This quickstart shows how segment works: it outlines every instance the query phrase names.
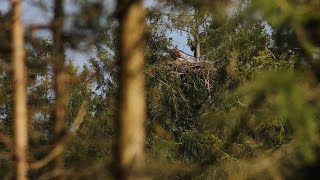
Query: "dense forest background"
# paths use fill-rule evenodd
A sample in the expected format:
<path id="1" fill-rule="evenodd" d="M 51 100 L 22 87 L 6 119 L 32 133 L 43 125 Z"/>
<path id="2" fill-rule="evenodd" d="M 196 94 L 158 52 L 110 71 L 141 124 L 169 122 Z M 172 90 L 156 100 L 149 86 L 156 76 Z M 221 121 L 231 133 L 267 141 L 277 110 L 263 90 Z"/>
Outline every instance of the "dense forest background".
<path id="1" fill-rule="evenodd" d="M 221 179 L 315 179 L 320 173 L 319 135 L 320 115 L 320 0 L 222 0 L 218 1 L 204 0 L 157 0 L 152 1 L 130 0 L 107 1 L 95 0 L 56 0 L 50 1 L 26 0 L 30 10 L 35 9 L 52 15 L 52 20 L 43 24 L 23 24 L 20 0 L 11 0 L 11 10 L 0 13 L 0 179 Z M 77 56 L 65 56 L 70 51 L 81 54 L 90 54 L 91 58 L 85 59 L 84 66 L 77 66 Z M 179 34 L 186 39 L 188 51 L 180 47 L 172 33 Z"/>

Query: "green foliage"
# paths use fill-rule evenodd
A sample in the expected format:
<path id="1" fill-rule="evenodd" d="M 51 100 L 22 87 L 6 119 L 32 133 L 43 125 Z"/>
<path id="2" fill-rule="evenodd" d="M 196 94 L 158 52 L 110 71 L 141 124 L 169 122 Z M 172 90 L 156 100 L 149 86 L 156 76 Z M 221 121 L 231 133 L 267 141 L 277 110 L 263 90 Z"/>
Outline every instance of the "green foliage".
<path id="1" fill-rule="evenodd" d="M 302 48 L 308 53 L 317 53 L 319 43 L 317 39 L 320 37 L 318 32 L 320 19 L 319 8 L 320 6 L 318 2 L 313 0 L 303 1 L 291 0 L 293 1 L 265 1 L 257 0 L 252 3 L 251 11 L 259 14 L 270 23 L 270 25 L 276 29 L 285 25 L 289 25 L 289 33 L 286 34 L 291 34 L 290 30 L 294 33 L 294 37 L 295 37 Z"/>
<path id="2" fill-rule="evenodd" d="M 317 106 L 309 100 L 318 102 L 318 95 L 307 95 L 314 91 L 310 86 L 312 86 L 311 82 L 306 81 L 306 76 L 302 80 L 299 75 L 294 73 L 278 73 L 274 72 L 265 75 L 254 83 L 250 84 L 248 90 L 244 92 L 252 97 L 248 97 L 249 105 L 250 106 L 260 107 L 262 102 L 268 103 L 267 107 L 271 110 L 270 114 L 274 114 L 277 119 L 279 119 L 281 124 L 286 124 L 285 126 L 289 125 L 293 128 L 297 142 L 299 143 L 301 150 L 307 160 L 314 160 L 313 147 L 318 136 L 318 125 L 316 117 Z"/>
<path id="3" fill-rule="evenodd" d="M 170 13 L 157 7 L 149 8 L 146 23 L 146 40 L 147 108 L 148 120 L 146 124 L 147 134 L 146 149 L 148 166 L 147 170 L 158 179 L 228 179 L 234 176 L 238 179 L 265 179 L 274 177 L 273 173 L 281 175 L 282 168 L 288 167 L 287 171 L 319 162 L 317 151 L 319 147 L 319 66 L 317 59 L 319 44 L 319 4 L 316 0 L 304 1 L 273 1 L 256 0 L 251 3 L 242 1 L 226 7 L 224 2 L 201 1 L 165 1 L 164 8 L 170 8 Z M 68 88 L 69 93 L 66 126 L 68 132 L 84 100 L 88 103 L 86 116 L 78 131 L 66 148 L 64 163 L 67 171 L 66 177 L 72 179 L 105 179 L 109 177 L 112 156 L 118 93 L 117 69 L 118 37 L 117 24 L 100 2 L 91 0 L 75 3 L 77 8 L 70 19 L 70 27 L 65 29 L 65 46 L 78 50 L 89 50 L 94 45 L 97 55 L 88 60 L 88 64 L 81 68 L 75 66 L 72 61 L 65 65 L 69 75 Z M 29 161 L 34 162 L 46 156 L 52 147 L 53 135 L 53 108 L 54 100 L 51 55 L 51 41 L 35 38 L 27 34 L 26 41 L 28 49 L 28 102 L 30 122 Z M 12 138 L 12 88 L 9 57 L 10 53 L 8 30 L 10 15 L 1 15 L 0 39 L 0 179 L 11 177 L 12 163 L 11 152 L 3 137 Z M 167 51 L 172 45 L 172 39 L 168 37 L 168 32 L 178 30 L 186 31 L 189 38 L 188 45 L 192 48 L 197 37 L 200 42 L 205 62 L 178 61 L 167 57 Z M 50 165 L 39 170 L 31 170 L 30 174 L 31 178 L 45 177 L 51 170 Z M 194 18 L 198 18 L 202 26 L 197 25 Z"/>
<path id="4" fill-rule="evenodd" d="M 148 11 L 147 18 L 146 37 L 145 35 L 146 45 L 147 46 L 145 54 L 146 54 L 146 60 L 148 64 L 150 64 L 159 63 L 162 59 L 163 61 L 164 56 L 167 52 L 169 46 L 172 42 L 170 41 L 173 39 L 168 38 L 166 33 L 166 29 L 163 28 L 162 25 L 164 21 L 162 14 L 157 10 L 151 7 Z"/>

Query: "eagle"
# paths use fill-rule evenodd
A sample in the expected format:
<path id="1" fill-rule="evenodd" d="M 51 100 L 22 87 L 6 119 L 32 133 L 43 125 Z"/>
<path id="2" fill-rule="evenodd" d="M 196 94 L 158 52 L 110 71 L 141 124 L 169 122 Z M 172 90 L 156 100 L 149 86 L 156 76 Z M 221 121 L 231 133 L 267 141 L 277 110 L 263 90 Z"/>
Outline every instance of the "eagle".
<path id="1" fill-rule="evenodd" d="M 188 55 L 182 51 L 176 48 L 171 48 L 167 50 L 169 51 L 168 52 L 173 59 L 181 61 L 188 61 L 192 60 L 189 55 Z"/>

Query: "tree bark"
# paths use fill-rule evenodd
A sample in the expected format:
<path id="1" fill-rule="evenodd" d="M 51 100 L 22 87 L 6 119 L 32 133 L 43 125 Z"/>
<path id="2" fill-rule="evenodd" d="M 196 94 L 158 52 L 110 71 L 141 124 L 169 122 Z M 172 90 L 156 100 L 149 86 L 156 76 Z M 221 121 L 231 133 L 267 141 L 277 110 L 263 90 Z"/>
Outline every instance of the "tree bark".
<path id="1" fill-rule="evenodd" d="M 201 59 L 201 48 L 199 40 L 197 40 L 196 45 L 196 61 L 198 61 L 198 63 Z"/>
<path id="2" fill-rule="evenodd" d="M 199 17 L 200 15 L 198 7 L 195 7 L 195 33 L 194 37 L 196 45 L 195 53 L 196 57 L 195 57 L 198 62 L 200 61 L 201 55 L 200 37 L 199 29 L 201 24 L 200 21 L 200 17 Z"/>
<path id="3" fill-rule="evenodd" d="M 52 28 L 53 34 L 53 64 L 54 68 L 55 86 L 55 94 L 56 98 L 55 105 L 55 126 L 54 130 L 55 136 L 55 143 L 59 143 L 60 139 L 63 138 L 65 126 L 66 106 L 66 90 L 65 86 L 66 82 L 66 75 L 64 67 L 65 59 L 65 55 L 63 41 L 63 24 L 64 20 L 63 5 L 63 0 L 55 0 L 54 14 L 54 18 L 52 24 L 53 30 Z M 60 173 L 63 169 L 63 152 L 61 155 L 56 158 L 55 163 L 55 170 Z M 58 179 L 62 179 L 62 176 L 59 176 Z"/>
<path id="4" fill-rule="evenodd" d="M 28 140 L 27 103 L 26 87 L 27 81 L 26 76 L 27 78 L 25 63 L 25 58 L 24 35 L 24 29 L 21 18 L 21 4 L 20 0 L 11 0 L 12 11 L 13 15 L 12 32 L 12 66 L 13 72 L 14 100 L 14 139 L 15 151 L 16 179 L 21 180 L 26 180 L 28 172 L 27 156 Z"/>
<path id="5" fill-rule="evenodd" d="M 144 29 L 145 11 L 142 0 L 119 0 L 118 2 L 120 30 L 120 66 L 119 75 L 120 83 L 119 106 L 117 126 L 118 126 L 117 139 L 117 146 L 115 154 L 116 160 L 119 170 L 115 178 L 118 179 L 140 179 L 144 178 L 143 172 L 144 162 L 145 131 L 146 109 L 145 80 L 144 66 L 145 64 L 144 51 Z"/>

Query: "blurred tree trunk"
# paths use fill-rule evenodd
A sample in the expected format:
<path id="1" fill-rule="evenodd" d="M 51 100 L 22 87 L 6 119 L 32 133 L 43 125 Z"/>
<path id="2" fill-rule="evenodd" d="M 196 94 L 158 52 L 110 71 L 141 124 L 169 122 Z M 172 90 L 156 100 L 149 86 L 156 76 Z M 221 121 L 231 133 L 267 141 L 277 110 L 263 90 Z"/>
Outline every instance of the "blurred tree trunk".
<path id="1" fill-rule="evenodd" d="M 55 89 L 56 96 L 55 113 L 55 127 L 54 131 L 56 144 L 63 138 L 65 125 L 66 109 L 66 90 L 65 86 L 66 80 L 66 75 L 64 67 L 65 60 L 63 40 L 63 25 L 64 21 L 63 4 L 63 0 L 55 0 L 54 13 L 54 18 L 52 24 L 53 30 L 52 28 L 53 34 L 53 63 L 54 67 Z M 55 161 L 55 169 L 59 175 L 63 168 L 63 153 L 57 157 Z M 62 179 L 62 176 L 59 176 L 58 179 Z"/>
<path id="2" fill-rule="evenodd" d="M 24 29 L 21 18 L 21 4 L 20 0 L 11 0 L 12 11 L 13 15 L 12 32 L 12 61 L 14 94 L 14 140 L 15 150 L 16 172 L 16 179 L 21 180 L 27 179 L 28 169 L 27 159 L 28 137 L 27 107 L 26 86 L 27 82 L 26 77 L 25 57 L 24 40 Z"/>
<path id="3" fill-rule="evenodd" d="M 146 106 L 145 83 L 145 77 L 144 66 L 145 62 L 144 53 L 144 28 L 145 12 L 142 0 L 119 0 L 118 3 L 120 30 L 120 70 L 119 74 L 120 82 L 120 89 L 119 106 L 118 119 L 117 150 L 115 154 L 119 172 L 117 175 L 116 179 L 139 179 L 143 178 L 144 156 L 145 134 Z"/>

